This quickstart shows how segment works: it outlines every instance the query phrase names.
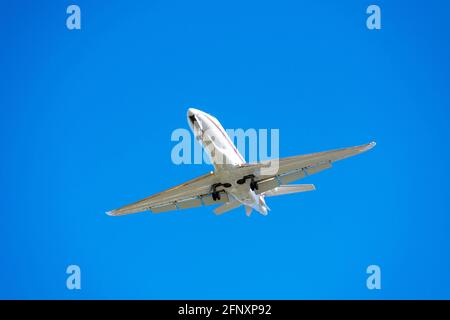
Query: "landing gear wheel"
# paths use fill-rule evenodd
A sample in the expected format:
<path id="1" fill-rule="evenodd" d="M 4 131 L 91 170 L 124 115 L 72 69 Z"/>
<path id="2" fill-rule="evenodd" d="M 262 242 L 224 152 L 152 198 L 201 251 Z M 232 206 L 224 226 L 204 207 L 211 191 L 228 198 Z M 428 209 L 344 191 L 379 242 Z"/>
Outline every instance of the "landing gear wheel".
<path id="1" fill-rule="evenodd" d="M 220 193 L 218 192 L 214 192 L 213 191 L 212 196 L 213 201 L 217 201 L 221 199 Z"/>
<path id="2" fill-rule="evenodd" d="M 250 188 L 252 191 L 257 190 L 258 190 L 258 186 L 257 182 L 253 181 L 251 181 L 250 184 Z"/>
<path id="3" fill-rule="evenodd" d="M 221 199 L 220 191 L 221 192 L 225 190 L 223 190 L 217 191 L 216 189 L 221 186 L 225 186 L 223 187 L 227 188 L 231 187 L 231 184 L 229 183 L 223 183 L 225 184 L 219 183 L 217 183 L 212 185 L 212 197 L 213 201 L 216 201 Z"/>

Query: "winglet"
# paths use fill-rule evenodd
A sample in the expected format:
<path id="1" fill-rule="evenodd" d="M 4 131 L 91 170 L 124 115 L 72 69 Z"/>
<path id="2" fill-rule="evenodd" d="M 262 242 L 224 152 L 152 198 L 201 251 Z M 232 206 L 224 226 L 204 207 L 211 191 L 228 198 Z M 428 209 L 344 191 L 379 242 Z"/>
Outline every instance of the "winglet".
<path id="1" fill-rule="evenodd" d="M 376 146 L 376 142 L 374 141 L 371 142 L 367 144 L 362 146 L 361 151 L 362 152 L 368 151 L 369 150 Z"/>
<path id="2" fill-rule="evenodd" d="M 110 211 L 104 212 L 109 216 L 114 216 L 114 210 Z"/>

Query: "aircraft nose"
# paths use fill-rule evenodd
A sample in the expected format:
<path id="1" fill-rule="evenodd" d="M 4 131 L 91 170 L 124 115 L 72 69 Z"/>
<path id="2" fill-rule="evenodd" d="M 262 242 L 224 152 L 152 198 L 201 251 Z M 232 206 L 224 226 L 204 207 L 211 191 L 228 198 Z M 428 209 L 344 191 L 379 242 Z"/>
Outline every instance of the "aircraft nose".
<path id="1" fill-rule="evenodd" d="M 197 120 L 196 118 L 197 110 L 198 109 L 190 108 L 189 108 L 187 112 L 187 116 L 189 124 L 192 127 Z"/>
<path id="2" fill-rule="evenodd" d="M 192 108 L 188 108 L 187 114 L 189 116 L 187 117 L 194 116 L 200 111 L 198 109 Z"/>

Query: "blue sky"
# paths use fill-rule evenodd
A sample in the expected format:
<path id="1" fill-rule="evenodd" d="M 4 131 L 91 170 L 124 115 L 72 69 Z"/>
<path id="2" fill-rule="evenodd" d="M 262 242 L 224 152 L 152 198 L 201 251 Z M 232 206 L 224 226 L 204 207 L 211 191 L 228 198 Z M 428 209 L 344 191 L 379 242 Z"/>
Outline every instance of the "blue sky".
<path id="1" fill-rule="evenodd" d="M 450 298 L 450 256 L 448 186 L 450 81 L 449 8 L 448 1 L 376 1 L 382 12 L 382 30 L 370 32 L 365 25 L 368 1 L 229 1 L 225 2 L 197 1 L 78 1 L 27 1 L 4 3 L 0 11 L 0 142 L 3 154 L 0 160 L 1 215 L 0 234 L 0 298 L 82 299 L 182 299 L 213 298 L 260 299 L 336 299 Z M 377 147 L 368 153 L 338 163 L 331 169 L 301 181 L 315 184 L 318 191 L 269 199 L 270 215 L 246 217 L 242 208 L 216 218 L 210 207 L 156 215 L 146 213 L 117 218 L 106 216 L 104 212 L 181 183 L 211 170 L 210 165 L 174 165 L 170 159 L 172 130 L 186 127 L 186 108 L 196 107 L 216 116 L 226 128 L 276 128 L 280 130 L 280 156 L 290 156 L 377 141 Z M 67 5 L 79 4 L 82 14 L 82 30 L 68 31 L 65 25 Z M 67 291 L 65 269 L 70 263 L 81 266 L 82 290 Z M 382 290 L 366 289 L 366 268 L 373 263 L 382 267 Z"/>

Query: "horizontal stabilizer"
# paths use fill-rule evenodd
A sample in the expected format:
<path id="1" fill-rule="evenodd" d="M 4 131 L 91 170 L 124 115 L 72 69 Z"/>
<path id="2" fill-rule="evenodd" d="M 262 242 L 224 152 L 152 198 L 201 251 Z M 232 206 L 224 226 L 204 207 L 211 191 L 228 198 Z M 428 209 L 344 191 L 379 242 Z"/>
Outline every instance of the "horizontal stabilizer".
<path id="1" fill-rule="evenodd" d="M 242 204 L 238 201 L 230 201 L 214 209 L 214 213 L 217 215 L 220 215 L 234 209 L 239 207 Z"/>
<path id="2" fill-rule="evenodd" d="M 296 193 L 302 192 L 311 191 L 315 190 L 315 186 L 312 184 L 298 184 L 296 185 L 282 185 L 264 193 L 264 196 L 269 197 L 277 196 L 282 195 Z"/>

